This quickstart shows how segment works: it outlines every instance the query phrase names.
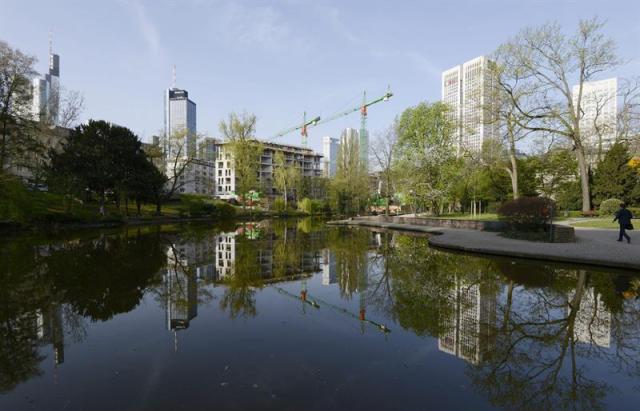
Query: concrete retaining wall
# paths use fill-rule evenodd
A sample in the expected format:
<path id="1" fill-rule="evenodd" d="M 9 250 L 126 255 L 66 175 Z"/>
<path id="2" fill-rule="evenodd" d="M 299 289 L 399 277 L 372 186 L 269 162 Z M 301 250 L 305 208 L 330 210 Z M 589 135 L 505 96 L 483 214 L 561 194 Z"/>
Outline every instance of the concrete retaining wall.
<path id="1" fill-rule="evenodd" d="M 506 223 L 499 221 L 485 221 L 467 220 L 445 219 L 440 219 L 416 217 L 388 216 L 370 216 L 365 217 L 355 217 L 354 220 L 360 220 L 379 221 L 391 223 L 406 224 L 434 227 L 444 227 L 460 229 L 469 229 L 483 231 L 491 231 L 495 232 L 504 231 L 507 227 Z"/>
<path id="2" fill-rule="evenodd" d="M 425 218 L 419 217 L 385 216 L 365 216 L 363 217 L 354 217 L 353 220 L 360 221 L 380 222 L 400 224 L 406 224 L 433 227 L 440 227 L 495 232 L 499 232 L 506 231 L 510 225 L 501 221 L 488 221 L 466 220 Z M 562 243 L 575 242 L 575 232 L 573 227 L 554 224 L 552 234 L 553 242 Z"/>

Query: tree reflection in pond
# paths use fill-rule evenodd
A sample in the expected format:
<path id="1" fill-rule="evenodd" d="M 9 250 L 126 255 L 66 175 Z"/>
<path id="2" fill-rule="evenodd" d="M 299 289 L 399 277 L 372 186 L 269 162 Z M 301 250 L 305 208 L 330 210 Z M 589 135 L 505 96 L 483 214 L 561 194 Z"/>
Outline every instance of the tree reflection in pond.
<path id="1" fill-rule="evenodd" d="M 332 331 L 350 342 L 354 328 L 364 333 L 371 324 L 384 332 L 390 345 L 375 345 L 376 338 L 357 338 L 364 351 L 387 356 L 387 348 L 410 342 L 409 349 L 419 349 L 420 344 L 434 348 L 440 362 L 466 364 L 463 383 L 472 382 L 475 391 L 495 406 L 506 408 L 603 408 L 616 390 L 616 372 L 636 384 L 640 375 L 640 303 L 637 297 L 640 279 L 632 274 L 603 272 L 593 269 L 444 252 L 428 248 L 428 238 L 391 232 L 325 226 L 311 219 L 252 222 L 224 228 L 192 226 L 177 230 L 151 228 L 45 240 L 19 239 L 0 245 L 0 392 L 6 393 L 40 373 L 47 346 L 51 346 L 51 365 L 65 362 L 65 345 L 83 339 L 88 325 L 110 321 L 117 315 L 140 309 L 143 297 L 167 314 L 162 334 L 203 325 L 213 309 L 219 312 L 217 337 L 224 346 L 225 321 L 243 319 L 235 325 L 250 334 L 257 321 L 269 321 L 269 316 L 258 316 L 260 310 L 290 309 L 290 305 L 272 301 L 265 304 L 265 298 L 313 300 L 315 309 L 299 323 L 296 310 L 287 321 L 296 332 L 295 339 L 310 345 L 293 356 L 325 349 L 304 338 L 309 333 L 327 344 Z M 317 328 L 301 334 L 296 330 L 309 324 Z M 271 339 L 286 345 L 285 336 L 271 335 Z M 386 365 L 403 356 L 399 350 Z M 421 377 L 430 378 L 435 372 L 426 370 Z M 265 292 L 270 287 L 278 287 L 278 293 Z"/>

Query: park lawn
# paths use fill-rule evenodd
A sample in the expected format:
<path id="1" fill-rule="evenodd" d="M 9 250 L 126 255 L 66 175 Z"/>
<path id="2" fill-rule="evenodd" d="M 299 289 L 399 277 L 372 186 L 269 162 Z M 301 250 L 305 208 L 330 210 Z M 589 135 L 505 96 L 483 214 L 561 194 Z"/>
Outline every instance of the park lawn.
<path id="1" fill-rule="evenodd" d="M 496 213 L 485 213 L 484 214 L 480 214 L 473 216 L 470 214 L 452 214 L 446 215 L 448 214 L 437 216 L 423 216 L 427 218 L 443 219 L 464 220 L 487 221 L 498 221 L 499 219 Z"/>
<path id="2" fill-rule="evenodd" d="M 616 229 L 620 228 L 617 222 L 612 222 L 613 218 L 611 216 L 606 218 L 591 218 L 587 220 L 579 221 L 570 224 L 574 227 L 581 228 L 597 228 Z"/>

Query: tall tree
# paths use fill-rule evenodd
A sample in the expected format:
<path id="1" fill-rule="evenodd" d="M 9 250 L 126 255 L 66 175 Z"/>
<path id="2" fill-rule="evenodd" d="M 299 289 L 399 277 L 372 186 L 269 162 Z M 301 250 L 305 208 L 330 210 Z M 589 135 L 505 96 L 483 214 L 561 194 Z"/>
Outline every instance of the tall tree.
<path id="1" fill-rule="evenodd" d="M 0 41 L 0 171 L 3 171 L 9 167 L 11 159 L 29 151 L 30 138 L 26 130 L 31 111 L 31 79 L 36 73 L 34 66 L 36 61 L 35 57 L 27 55 L 18 50 L 11 47 L 4 41 Z"/>
<path id="2" fill-rule="evenodd" d="M 386 215 L 389 215 L 390 204 L 394 194 L 394 182 L 393 165 L 396 155 L 396 149 L 398 141 L 398 120 L 396 119 L 393 124 L 386 129 L 382 134 L 378 135 L 371 147 L 371 154 L 377 167 L 384 184 L 384 192 L 386 199 Z"/>
<path id="3" fill-rule="evenodd" d="M 559 24 L 547 24 L 537 28 L 528 28 L 521 31 L 515 38 L 499 47 L 495 56 L 497 63 L 503 71 L 498 80 L 506 96 L 516 109 L 515 124 L 528 130 L 547 133 L 564 138 L 572 145 L 578 164 L 582 196 L 582 210 L 588 212 L 591 208 L 591 200 L 589 180 L 589 165 L 587 159 L 587 142 L 582 132 L 580 123 L 585 111 L 585 83 L 594 79 L 601 73 L 611 69 L 619 64 L 613 41 L 602 34 L 603 23 L 596 19 L 580 21 L 578 29 L 575 34 L 568 36 L 563 33 Z"/>
<path id="4" fill-rule="evenodd" d="M 273 169 L 274 184 L 277 190 L 282 194 L 286 210 L 288 202 L 289 193 L 297 188 L 301 182 L 301 174 L 293 159 L 289 165 L 283 151 L 277 151 L 274 156 L 274 171 Z"/>
<path id="5" fill-rule="evenodd" d="M 73 130 L 69 139 L 63 146 L 62 151 L 58 152 L 52 150 L 50 172 L 52 179 L 57 179 L 64 175 L 74 182 L 69 186 L 78 191 L 86 188 L 95 193 L 99 197 L 102 213 L 108 191 L 120 192 L 127 191 L 139 176 L 140 163 L 148 160 L 142 150 L 141 143 L 137 136 L 127 128 L 111 124 L 107 122 L 90 120 L 87 124 L 82 125 Z"/>
<path id="6" fill-rule="evenodd" d="M 260 166 L 260 158 L 263 151 L 263 145 L 255 139 L 255 135 L 256 115 L 245 113 L 239 115 L 235 113 L 230 113 L 227 121 L 222 120 L 218 126 L 226 142 L 232 157 L 236 181 L 236 194 L 240 196 L 243 200 L 243 206 L 246 206 L 247 198 L 250 191 L 260 188 L 259 174 Z"/>
<path id="7" fill-rule="evenodd" d="M 398 183 L 405 193 L 412 193 L 411 197 L 417 205 L 426 205 L 435 213 L 439 213 L 446 202 L 452 202 L 451 194 L 456 181 L 457 166 L 453 137 L 454 125 L 446 116 L 448 109 L 446 104 L 439 102 L 431 104 L 423 102 L 414 107 L 406 109 L 402 114 L 398 122 L 398 133 L 397 160 L 395 168 L 398 172 Z"/>
<path id="8" fill-rule="evenodd" d="M 364 210 L 369 197 L 369 184 L 368 175 L 365 166 L 361 161 L 358 138 L 348 138 L 343 140 L 338 151 L 335 177 L 331 182 L 330 191 L 330 195 L 334 208 L 340 213 L 350 214 L 359 212 Z"/>
<path id="9" fill-rule="evenodd" d="M 615 143 L 598 164 L 593 177 L 593 190 L 594 202 L 597 206 L 603 201 L 610 198 L 615 198 L 623 200 L 627 202 L 632 202 L 634 189 L 640 182 L 636 173 L 630 165 L 631 156 L 625 143 Z"/>

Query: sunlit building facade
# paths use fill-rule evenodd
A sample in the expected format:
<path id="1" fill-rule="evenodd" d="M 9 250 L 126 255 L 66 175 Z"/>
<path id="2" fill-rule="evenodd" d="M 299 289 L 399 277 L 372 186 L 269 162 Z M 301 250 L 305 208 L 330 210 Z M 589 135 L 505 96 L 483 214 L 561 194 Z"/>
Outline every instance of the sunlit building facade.
<path id="1" fill-rule="evenodd" d="M 471 152 L 480 152 L 485 141 L 498 138 L 498 124 L 491 116 L 491 105 L 496 103 L 492 101 L 493 77 L 491 67 L 493 62 L 484 56 L 481 56 L 442 72 L 442 102 L 448 105 L 450 110 L 448 116 L 455 128 L 454 139 L 458 153 Z"/>
<path id="2" fill-rule="evenodd" d="M 581 135 L 590 163 L 595 164 L 601 157 L 615 142 L 617 134 L 617 77 L 598 81 L 587 82 L 583 84 L 580 106 L 581 110 L 579 123 Z M 574 105 L 577 105 L 577 100 L 580 93 L 580 87 L 576 84 L 572 90 Z"/>

